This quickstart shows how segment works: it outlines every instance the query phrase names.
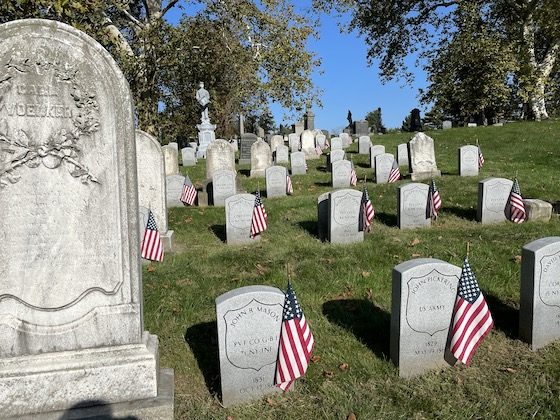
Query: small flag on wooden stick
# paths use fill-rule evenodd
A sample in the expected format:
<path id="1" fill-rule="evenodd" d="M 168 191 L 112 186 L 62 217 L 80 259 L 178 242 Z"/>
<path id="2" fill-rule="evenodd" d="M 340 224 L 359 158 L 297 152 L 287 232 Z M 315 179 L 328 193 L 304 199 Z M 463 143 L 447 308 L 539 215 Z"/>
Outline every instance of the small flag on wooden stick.
<path id="1" fill-rule="evenodd" d="M 401 177 L 399 166 L 396 159 L 394 161 L 393 159 L 393 164 L 389 175 L 388 182 L 390 183 L 397 182 Z"/>
<path id="2" fill-rule="evenodd" d="M 524 204 L 523 199 L 521 195 L 519 184 L 517 178 L 515 178 L 512 187 L 506 208 L 506 214 L 508 219 L 513 222 L 519 224 L 524 222 L 526 218 L 526 213 Z"/>
<path id="3" fill-rule="evenodd" d="M 267 214 L 261 199 L 260 195 L 260 191 L 257 190 L 255 194 L 255 202 L 253 210 L 252 217 L 250 237 L 253 238 L 268 228 L 268 223 Z"/>
<path id="4" fill-rule="evenodd" d="M 428 194 L 427 213 L 427 217 L 428 217 L 434 220 L 438 217 L 440 208 L 441 210 L 442 204 L 441 197 L 435 183 L 434 179 L 432 178 L 429 188 Z"/>
<path id="5" fill-rule="evenodd" d="M 197 193 L 196 188 L 195 188 L 187 175 L 185 178 L 183 186 L 182 195 L 181 193 L 180 201 L 185 205 L 190 205 L 190 206 L 194 205 L 195 201 L 197 197 Z"/>
<path id="6" fill-rule="evenodd" d="M 148 219 L 141 245 L 141 257 L 148 260 L 162 262 L 164 255 L 164 250 L 160 235 L 152 212 L 149 209 L 148 214 Z"/>

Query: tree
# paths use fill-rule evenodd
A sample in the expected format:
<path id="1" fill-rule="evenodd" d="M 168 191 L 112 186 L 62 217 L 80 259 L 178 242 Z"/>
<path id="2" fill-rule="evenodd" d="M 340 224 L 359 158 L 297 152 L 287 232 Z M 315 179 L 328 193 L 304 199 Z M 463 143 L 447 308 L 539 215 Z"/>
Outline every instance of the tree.
<path id="1" fill-rule="evenodd" d="M 375 110 L 368 113 L 365 118 L 368 122 L 368 124 L 374 133 L 382 133 L 382 134 L 386 133 L 386 129 L 384 125 L 383 125 L 381 113 L 381 109 L 380 107 Z"/>
<path id="2" fill-rule="evenodd" d="M 350 27 L 357 28 L 368 44 L 368 62 L 380 59 L 380 74 L 385 81 L 399 76 L 409 81 L 413 76 L 404 60 L 407 56 L 415 55 L 419 57 L 417 65 L 424 60 L 430 60 L 430 55 L 438 46 L 439 40 L 453 35 L 456 28 L 453 16 L 457 7 L 464 3 L 464 0 L 392 0 L 372 1 L 350 0 L 315 0 L 316 7 L 326 10 L 334 7 L 340 11 L 353 11 L 353 21 Z M 527 103 L 537 120 L 548 118 L 545 101 L 547 84 L 560 54 L 560 8 L 557 0 L 481 0 L 477 2 L 484 13 L 482 17 L 489 27 L 495 27 L 504 34 L 509 41 L 519 65 L 514 69 L 519 86 L 520 98 Z"/>
<path id="3" fill-rule="evenodd" d="M 173 28 L 165 19 L 166 14 L 178 5 L 178 0 L 94 0 L 80 1 L 54 0 L 10 0 L 0 3 L 0 21 L 31 17 L 54 19 L 65 22 L 85 31 L 106 47 L 118 61 L 128 80 L 134 96 L 139 125 L 148 132 L 157 133 L 159 103 L 174 104 L 171 111 L 176 118 L 178 106 L 187 104 L 185 90 L 195 86 L 210 67 L 200 66 L 191 49 L 188 61 L 178 61 L 185 56 L 183 46 L 189 44 L 188 18 L 182 28 Z M 248 98 L 261 97 L 260 103 L 266 102 L 263 98 L 277 101 L 287 108 L 294 109 L 316 95 L 310 80 L 311 70 L 320 63 L 305 47 L 308 38 L 314 34 L 309 16 L 299 16 L 286 0 L 268 0 L 264 2 L 249 0 L 200 0 L 191 2 L 204 6 L 197 15 L 213 27 L 213 48 L 206 49 L 205 62 L 231 62 L 231 54 L 244 50 L 240 69 L 220 68 L 229 78 L 243 77 L 237 80 L 246 90 L 249 85 L 255 88 Z M 237 96 L 232 103 L 222 103 L 223 97 L 215 97 L 218 108 L 243 111 Z M 179 83 L 173 83 L 173 73 L 184 82 L 182 91 L 178 89 Z M 252 63 L 249 72 L 248 60 Z"/>

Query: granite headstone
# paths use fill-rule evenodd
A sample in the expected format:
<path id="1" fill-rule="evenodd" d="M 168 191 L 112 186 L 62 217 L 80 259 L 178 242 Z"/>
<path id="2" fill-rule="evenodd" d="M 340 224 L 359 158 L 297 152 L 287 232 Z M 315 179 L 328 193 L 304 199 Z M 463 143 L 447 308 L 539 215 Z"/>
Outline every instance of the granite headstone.
<path id="1" fill-rule="evenodd" d="M 352 168 L 352 163 L 347 160 L 340 160 L 332 163 L 331 182 L 333 188 L 346 188 L 350 187 L 350 180 Z"/>
<path id="2" fill-rule="evenodd" d="M 283 166 L 272 166 L 268 168 L 267 167 L 265 175 L 266 181 L 267 198 L 275 197 L 279 197 L 286 196 L 287 180 L 287 169 Z"/>
<path id="3" fill-rule="evenodd" d="M 431 226 L 431 219 L 427 212 L 428 197 L 429 185 L 418 183 L 410 183 L 397 188 L 397 225 L 401 229 Z"/>
<path id="4" fill-rule="evenodd" d="M 506 220 L 506 215 L 505 211 L 513 183 L 511 180 L 503 178 L 488 178 L 479 182 L 478 187 L 477 221 L 485 224 L 502 222 Z"/>
<path id="5" fill-rule="evenodd" d="M 458 161 L 459 175 L 464 177 L 469 176 L 478 176 L 479 171 L 478 158 L 478 147 L 473 145 L 467 145 L 459 148 L 458 151 Z"/>
<path id="6" fill-rule="evenodd" d="M 229 197 L 225 200 L 226 226 L 226 234 L 227 244 L 249 244 L 260 240 L 261 235 L 258 235 L 253 238 L 250 237 L 252 216 L 255 200 L 254 194 L 247 194 L 239 194 Z"/>
<path id="7" fill-rule="evenodd" d="M 251 164 L 251 150 L 253 143 L 257 141 L 257 136 L 252 133 L 246 133 L 241 136 L 240 143 L 239 160 L 239 164 Z"/>
<path id="8" fill-rule="evenodd" d="M 329 223 L 328 227 L 329 237 L 329 241 L 333 244 L 346 244 L 350 243 L 363 242 L 364 234 L 359 225 L 360 215 L 362 208 L 361 204 L 362 192 L 351 189 L 342 189 L 330 193 L 329 198 Z"/>

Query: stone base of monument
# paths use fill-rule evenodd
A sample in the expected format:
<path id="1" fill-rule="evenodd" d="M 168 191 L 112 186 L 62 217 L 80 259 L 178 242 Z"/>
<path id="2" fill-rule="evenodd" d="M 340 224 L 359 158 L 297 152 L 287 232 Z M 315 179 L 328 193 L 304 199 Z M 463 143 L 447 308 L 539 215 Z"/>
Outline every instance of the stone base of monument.
<path id="1" fill-rule="evenodd" d="M 169 252 L 172 251 L 172 246 L 174 231 L 172 230 L 168 230 L 167 232 L 163 233 L 160 232 L 160 238 L 161 238 L 164 249 L 165 252 Z"/>
<path id="2" fill-rule="evenodd" d="M 0 363 L 0 389 L 8 390 L 0 404 L 2 408 L 2 416 L 31 416 L 35 419 L 58 419 L 62 417 L 52 412 L 70 412 L 88 407 L 90 412 L 98 411 L 96 415 L 113 406 L 123 412 L 126 407 L 133 409 L 136 402 L 143 401 L 146 408 L 152 403 L 152 409 L 163 414 L 159 417 L 149 416 L 137 418 L 173 418 L 173 387 L 163 381 L 158 384 L 158 379 L 166 380 L 166 376 L 160 375 L 159 366 L 158 337 L 145 332 L 142 343 L 136 344 L 40 354 L 3 359 Z M 167 372 L 167 382 L 171 373 Z M 84 418 L 84 417 L 65 417 L 64 418 Z M 153 404 L 159 399 L 159 404 Z M 136 409 L 142 408 L 139 404 Z"/>
<path id="3" fill-rule="evenodd" d="M 411 179 L 412 181 L 416 181 L 430 179 L 434 177 L 440 177 L 441 175 L 441 171 L 439 170 L 431 170 L 433 171 L 421 172 L 415 172 L 411 173 Z"/>
<path id="4" fill-rule="evenodd" d="M 199 132 L 198 135 L 198 148 L 196 152 L 196 158 L 206 158 L 206 150 L 209 144 L 215 140 L 215 130 L 217 126 L 206 122 L 204 122 L 196 126 Z"/>
<path id="5" fill-rule="evenodd" d="M 526 211 L 527 221 L 533 220 L 534 221 L 544 221 L 548 222 L 551 218 L 553 205 L 545 201 L 537 199 L 524 199 L 523 201 Z"/>
<path id="6" fill-rule="evenodd" d="M 81 407 L 77 405 L 69 409 L 65 410 L 54 411 L 32 415 L 34 420 L 58 420 L 63 419 L 67 420 L 90 419 L 113 419 L 122 418 L 140 420 L 168 420 L 174 418 L 174 373 L 173 369 L 164 368 L 159 371 L 158 389 L 158 393 L 156 397 L 145 399 L 119 403 L 97 405 L 93 406 L 85 406 Z M 30 419 L 29 415 L 4 418 L 7 420 L 19 420 Z"/>

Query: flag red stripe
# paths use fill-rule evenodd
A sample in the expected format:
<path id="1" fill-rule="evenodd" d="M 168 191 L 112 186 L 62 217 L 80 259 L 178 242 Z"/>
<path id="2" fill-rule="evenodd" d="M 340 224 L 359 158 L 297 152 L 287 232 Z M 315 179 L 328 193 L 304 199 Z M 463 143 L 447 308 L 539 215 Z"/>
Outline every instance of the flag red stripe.
<path id="1" fill-rule="evenodd" d="M 301 361 L 301 353 L 298 348 L 298 343 L 301 349 L 301 342 L 296 341 L 296 338 L 294 337 L 294 333 L 297 334 L 299 340 L 299 333 L 296 326 L 294 321 L 289 321 L 288 324 L 289 327 L 288 330 L 289 343 L 291 348 L 290 349 L 296 363 L 298 371 L 298 377 L 303 375 L 305 371 Z M 292 331 L 293 328 L 296 331 Z"/>
<path id="2" fill-rule="evenodd" d="M 465 335 L 470 327 L 472 322 L 480 312 L 482 310 L 482 306 L 479 301 L 480 296 L 476 303 L 472 305 L 465 301 L 467 308 L 461 317 L 461 319 L 454 326 L 454 333 L 456 332 L 460 333 L 452 349 L 452 352 L 455 353 L 461 346 L 464 342 Z M 455 330 L 455 326 L 457 327 Z"/>
<path id="3" fill-rule="evenodd" d="M 478 337 L 481 333 L 481 329 L 487 321 L 490 316 L 490 312 L 486 311 L 483 316 L 475 326 L 474 325 L 470 333 L 460 357 L 458 358 L 461 360 L 466 360 L 465 364 L 469 364 L 472 357 L 474 353 L 480 344 L 482 340 L 489 331 L 489 329 L 483 332 L 483 338 Z M 474 339 L 478 340 L 472 344 Z"/>

